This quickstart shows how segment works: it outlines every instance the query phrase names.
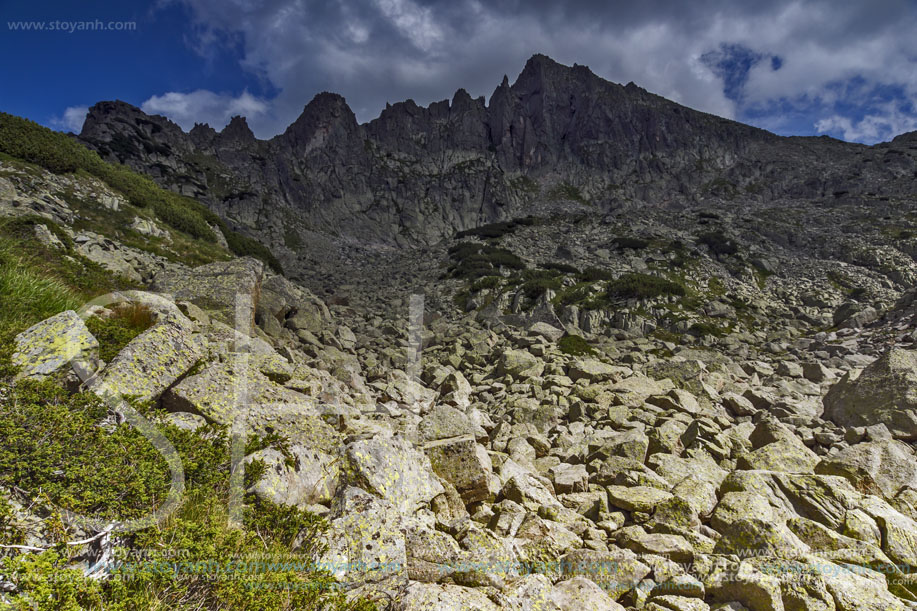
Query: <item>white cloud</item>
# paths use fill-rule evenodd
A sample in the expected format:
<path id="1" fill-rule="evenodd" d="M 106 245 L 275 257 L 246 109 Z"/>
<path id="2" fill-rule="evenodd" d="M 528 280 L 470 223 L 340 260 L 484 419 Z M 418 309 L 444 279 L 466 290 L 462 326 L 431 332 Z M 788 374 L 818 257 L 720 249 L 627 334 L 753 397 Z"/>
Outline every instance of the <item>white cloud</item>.
<path id="1" fill-rule="evenodd" d="M 646 0 L 642 3 L 609 3 L 603 0 L 570 0 L 560 9 L 555 1 L 461 0 L 446 3 L 417 0 L 341 0 L 320 4 L 295 0 L 180 0 L 190 7 L 198 35 L 195 47 L 204 55 L 228 40 L 241 43 L 243 68 L 270 83 L 280 93 L 249 120 L 257 136 L 270 137 L 292 122 L 315 93 L 326 89 L 344 94 L 361 122 L 375 118 L 386 103 L 411 98 L 422 104 L 449 97 L 460 86 L 474 95 L 489 95 L 507 72 L 512 79 L 532 53 L 546 53 L 560 62 L 586 64 L 599 75 L 617 82 L 632 81 L 656 93 L 701 110 L 740 120 L 753 111 L 760 125 L 779 125 L 786 107 L 800 112 L 814 131 L 815 122 L 854 117 L 838 105 L 874 104 L 868 93 L 877 87 L 897 86 L 917 100 L 917 13 L 900 0 L 875 0 L 870 3 L 839 3 L 828 0 L 778 0 L 772 4 L 749 0 L 706 0 L 697 4 L 671 0 Z M 766 59 L 751 67 L 737 100 L 724 95 L 723 74 L 715 74 L 700 58 L 724 45 L 739 45 Z M 876 107 L 874 122 L 892 129 L 909 125 L 908 113 L 900 110 L 897 118 Z M 849 133 L 867 138 L 873 122 L 856 129 L 852 118 Z M 772 69 L 771 57 L 780 57 L 780 70 Z M 211 121 L 205 116 L 188 117 L 186 121 Z"/>
<path id="2" fill-rule="evenodd" d="M 58 129 L 76 133 L 80 132 L 89 110 L 87 106 L 72 106 L 65 109 L 62 117 L 54 117 L 48 122 L 51 126 Z"/>
<path id="3" fill-rule="evenodd" d="M 903 112 L 892 104 L 886 104 L 880 114 L 867 114 L 860 121 L 839 115 L 833 115 L 827 118 L 817 121 L 815 127 L 818 132 L 840 136 L 847 141 L 868 142 L 890 141 L 894 136 L 905 132 L 917 130 L 917 117 Z"/>
<path id="4" fill-rule="evenodd" d="M 249 118 L 256 118 L 268 111 L 268 103 L 245 91 L 238 96 L 220 94 L 201 89 L 189 93 L 171 92 L 149 98 L 140 106 L 145 113 L 164 115 L 180 125 L 183 129 L 188 130 L 196 123 L 206 123 L 218 130 L 224 127 L 233 116 L 239 115 Z"/>

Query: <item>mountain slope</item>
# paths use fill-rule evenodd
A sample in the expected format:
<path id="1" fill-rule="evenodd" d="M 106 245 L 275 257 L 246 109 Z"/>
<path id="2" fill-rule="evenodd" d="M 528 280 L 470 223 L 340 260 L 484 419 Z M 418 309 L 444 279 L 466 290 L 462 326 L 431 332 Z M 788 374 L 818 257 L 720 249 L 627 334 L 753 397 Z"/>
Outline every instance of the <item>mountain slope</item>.
<path id="1" fill-rule="evenodd" d="M 460 230 L 522 215 L 532 207 L 566 197 L 609 210 L 632 204 L 681 207 L 699 202 L 739 199 L 753 204 L 764 200 L 900 194 L 907 191 L 917 166 L 910 139 L 870 148 L 823 138 L 780 138 L 768 132 L 683 107 L 632 85 L 622 86 L 601 79 L 583 66 L 565 67 L 540 54 L 532 57 L 512 86 L 506 78 L 486 103 L 459 90 L 451 100 L 420 107 L 410 100 L 387 107 L 378 118 L 360 126 L 340 95 L 319 93 L 285 132 L 267 141 L 256 140 L 243 118 L 235 118 L 221 133 L 200 124 L 187 133 L 163 117 L 149 116 L 122 102 L 101 102 L 92 108 L 79 138 L 109 159 L 121 161 L 154 177 L 161 185 L 204 201 L 232 224 L 287 252 L 288 260 L 301 244 L 332 233 L 362 246 L 431 244 Z"/>

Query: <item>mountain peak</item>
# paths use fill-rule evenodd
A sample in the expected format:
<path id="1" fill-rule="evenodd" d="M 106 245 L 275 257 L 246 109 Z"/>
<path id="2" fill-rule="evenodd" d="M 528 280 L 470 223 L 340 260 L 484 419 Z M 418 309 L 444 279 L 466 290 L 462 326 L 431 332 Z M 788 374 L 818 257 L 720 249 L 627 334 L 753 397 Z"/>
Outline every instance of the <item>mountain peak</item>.
<path id="1" fill-rule="evenodd" d="M 220 138 L 226 141 L 247 142 L 252 142 L 256 139 L 252 131 L 248 125 L 245 117 L 237 115 L 232 117 L 229 123 L 220 133 Z"/>
<path id="2" fill-rule="evenodd" d="M 359 127 L 355 115 L 347 103 L 344 97 L 338 94 L 329 92 L 321 92 L 315 96 L 304 108 L 301 114 L 278 138 L 286 141 L 294 146 L 306 146 L 309 150 L 319 142 L 326 142 L 330 133 L 335 132 L 340 136 L 344 136 L 356 133 Z"/>

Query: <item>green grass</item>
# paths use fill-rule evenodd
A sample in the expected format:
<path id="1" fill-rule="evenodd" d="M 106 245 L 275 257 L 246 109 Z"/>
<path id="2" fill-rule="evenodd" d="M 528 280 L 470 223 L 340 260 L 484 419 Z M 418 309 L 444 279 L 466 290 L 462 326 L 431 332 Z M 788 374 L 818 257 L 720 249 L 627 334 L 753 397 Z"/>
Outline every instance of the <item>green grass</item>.
<path id="1" fill-rule="evenodd" d="M 155 321 L 155 317 L 151 310 L 141 304 L 126 304 L 115 308 L 110 316 L 104 318 L 96 316 L 89 318 L 86 322 L 86 326 L 92 334 L 99 342 L 99 357 L 106 362 L 111 362 L 130 341 L 152 326 Z"/>
<path id="2" fill-rule="evenodd" d="M 7 263 L 11 258 L 0 251 L 0 258 L 3 262 L 0 272 L 0 299 L 3 303 L 0 313 L 0 337 L 8 336 L 10 331 L 18 331 L 62 311 L 78 307 L 82 302 L 77 295 L 57 279 L 44 277 L 30 268 Z"/>
<path id="3" fill-rule="evenodd" d="M 135 172 L 126 166 L 105 162 L 95 153 L 64 134 L 53 131 L 29 120 L 0 112 L 0 152 L 17 159 L 32 163 L 58 174 L 83 172 L 101 180 L 120 193 L 135 207 L 151 209 L 165 225 L 208 243 L 217 240 L 211 225 L 216 226 L 224 235 L 231 251 L 238 256 L 250 255 L 261 259 L 278 273 L 283 273 L 280 264 L 267 248 L 255 240 L 232 230 L 214 213 L 194 199 L 163 189 L 149 178 Z"/>
<path id="4" fill-rule="evenodd" d="M 0 304 L 0 344 L 11 341 L 12 336 L 30 326 L 65 310 L 76 309 L 90 299 L 114 290 L 138 288 L 128 280 L 114 276 L 96 264 L 71 251 L 62 254 L 43 245 L 35 238 L 34 227 L 36 223 L 46 224 L 55 234 L 61 231 L 53 222 L 41 219 L 21 218 L 0 222 Z"/>

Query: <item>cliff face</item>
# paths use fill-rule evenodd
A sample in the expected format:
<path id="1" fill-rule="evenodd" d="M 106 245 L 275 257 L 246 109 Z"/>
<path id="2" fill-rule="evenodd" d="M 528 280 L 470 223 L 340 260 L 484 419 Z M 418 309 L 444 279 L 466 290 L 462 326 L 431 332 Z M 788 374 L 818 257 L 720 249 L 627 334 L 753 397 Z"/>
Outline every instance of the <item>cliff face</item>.
<path id="1" fill-rule="evenodd" d="M 200 198 L 231 223 L 281 250 L 296 251 L 304 242 L 329 238 L 363 247 L 431 244 L 460 230 L 522 215 L 540 206 L 552 206 L 563 200 L 587 203 L 597 211 L 640 206 L 680 207 L 701 202 L 749 205 L 780 199 L 814 199 L 907 194 L 916 170 L 914 135 L 873 147 L 844 143 L 828 138 L 782 138 L 762 130 L 686 108 L 630 84 L 623 86 L 600 79 L 584 66 L 565 67 L 540 54 L 531 58 L 512 86 L 506 77 L 487 102 L 460 89 L 452 98 L 422 108 L 410 100 L 387 107 L 376 120 L 360 125 L 341 95 L 319 93 L 285 132 L 267 141 L 256 139 L 243 118 L 236 118 L 220 132 L 201 124 L 187 133 L 164 117 L 150 116 L 123 102 L 101 102 L 92 108 L 79 138 L 110 160 L 121 161 L 148 174 L 165 187 Z"/>

